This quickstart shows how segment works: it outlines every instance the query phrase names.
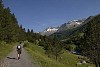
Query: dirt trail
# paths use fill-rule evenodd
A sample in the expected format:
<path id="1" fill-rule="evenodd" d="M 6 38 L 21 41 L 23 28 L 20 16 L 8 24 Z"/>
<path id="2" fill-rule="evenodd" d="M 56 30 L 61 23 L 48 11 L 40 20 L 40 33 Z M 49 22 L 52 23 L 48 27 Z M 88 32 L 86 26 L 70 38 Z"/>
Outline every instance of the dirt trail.
<path id="1" fill-rule="evenodd" d="M 22 49 L 21 59 L 18 60 L 17 57 L 16 47 L 14 47 L 13 51 L 1 62 L 0 63 L 0 67 L 35 67 L 31 60 L 31 59 L 28 54 L 26 50 L 23 48 Z"/>

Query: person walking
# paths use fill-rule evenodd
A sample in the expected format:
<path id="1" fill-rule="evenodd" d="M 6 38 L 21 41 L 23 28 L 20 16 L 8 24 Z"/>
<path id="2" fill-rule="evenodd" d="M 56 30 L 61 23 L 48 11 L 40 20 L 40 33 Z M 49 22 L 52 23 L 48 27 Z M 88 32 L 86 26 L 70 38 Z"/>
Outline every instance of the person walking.
<path id="1" fill-rule="evenodd" d="M 19 61 L 21 53 L 22 50 L 21 43 L 21 41 L 19 45 L 17 45 L 17 55 Z"/>

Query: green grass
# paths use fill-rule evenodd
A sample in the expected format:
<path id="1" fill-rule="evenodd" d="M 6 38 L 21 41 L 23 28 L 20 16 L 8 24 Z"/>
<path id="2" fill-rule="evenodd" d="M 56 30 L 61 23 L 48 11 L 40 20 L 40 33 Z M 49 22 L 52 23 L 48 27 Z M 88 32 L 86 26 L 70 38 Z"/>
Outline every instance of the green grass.
<path id="1" fill-rule="evenodd" d="M 13 44 L 7 44 L 6 42 L 0 41 L 0 60 L 5 57 L 6 57 L 8 53 L 12 50 L 13 46 Z"/>
<path id="2" fill-rule="evenodd" d="M 56 59 L 50 58 L 45 54 L 45 52 L 42 47 L 41 47 L 37 45 L 35 45 L 31 43 L 26 43 L 25 45 L 27 46 L 25 47 L 26 49 L 34 60 L 35 62 L 34 63 L 35 65 L 39 64 L 40 66 L 41 67 L 88 67 L 90 65 L 94 67 L 94 65 L 92 64 L 88 64 L 88 63 L 75 66 L 77 65 L 75 64 L 79 62 L 78 57 L 78 55 L 75 55 L 70 53 L 66 51 L 61 55 L 61 59 L 59 59 L 59 61 L 54 60 Z"/>

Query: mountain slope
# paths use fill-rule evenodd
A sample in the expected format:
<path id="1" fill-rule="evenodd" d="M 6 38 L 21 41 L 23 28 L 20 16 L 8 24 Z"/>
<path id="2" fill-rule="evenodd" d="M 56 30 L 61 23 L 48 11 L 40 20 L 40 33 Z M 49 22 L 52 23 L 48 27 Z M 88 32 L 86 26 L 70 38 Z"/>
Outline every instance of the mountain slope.
<path id="1" fill-rule="evenodd" d="M 52 57 L 48 57 L 46 54 L 44 49 L 43 48 L 43 47 L 30 43 L 25 44 L 28 46 L 26 47 L 25 47 L 29 53 L 32 57 L 35 62 L 40 64 L 41 67 L 74 67 L 79 61 L 78 57 L 82 57 L 81 56 L 69 53 L 68 51 L 64 51 L 64 53 L 60 55 L 61 57 L 61 59 L 60 57 L 58 61 L 56 60 Z M 85 64 L 77 65 L 77 67 L 84 67 L 93 66 L 94 67 L 94 65 L 92 64 L 87 63 Z"/>
<path id="2" fill-rule="evenodd" d="M 46 28 L 43 32 L 40 32 L 41 35 L 44 35 L 49 36 L 53 34 L 54 33 L 67 30 L 75 28 L 83 24 L 85 20 L 86 19 L 81 19 L 83 20 L 74 20 L 70 21 L 67 23 L 62 24 L 60 27 L 50 27 Z"/>
<path id="3" fill-rule="evenodd" d="M 75 28 L 83 24 L 85 20 L 86 19 L 81 19 L 83 20 L 74 20 L 70 21 L 67 23 L 62 24 L 58 30 L 58 32 L 66 30 Z"/>
<path id="4" fill-rule="evenodd" d="M 67 39 L 79 34 L 80 33 L 84 32 L 85 28 L 86 30 L 87 24 L 90 20 L 94 18 L 94 16 L 91 16 L 89 17 L 85 20 L 84 21 L 82 20 L 81 24 L 77 26 L 74 27 L 73 24 L 75 24 L 75 22 L 71 23 L 73 25 L 70 26 L 68 22 L 69 27 L 68 29 L 68 26 L 63 26 L 62 24 L 61 28 L 62 26 L 62 31 L 59 27 L 60 31 L 59 30 L 53 34 L 49 36 L 52 37 L 57 36 L 59 40 L 62 40 Z M 70 27 L 71 27 L 71 28 L 70 29 Z"/>

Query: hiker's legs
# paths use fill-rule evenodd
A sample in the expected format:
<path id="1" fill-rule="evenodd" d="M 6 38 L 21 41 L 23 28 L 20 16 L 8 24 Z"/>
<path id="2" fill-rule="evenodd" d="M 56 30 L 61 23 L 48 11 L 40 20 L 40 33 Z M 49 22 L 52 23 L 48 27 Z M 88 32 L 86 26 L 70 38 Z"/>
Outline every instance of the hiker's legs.
<path id="1" fill-rule="evenodd" d="M 20 58 L 21 50 L 18 50 L 17 53 L 18 61 Z"/>
<path id="2" fill-rule="evenodd" d="M 20 59 L 20 54 L 18 54 L 18 59 Z"/>

